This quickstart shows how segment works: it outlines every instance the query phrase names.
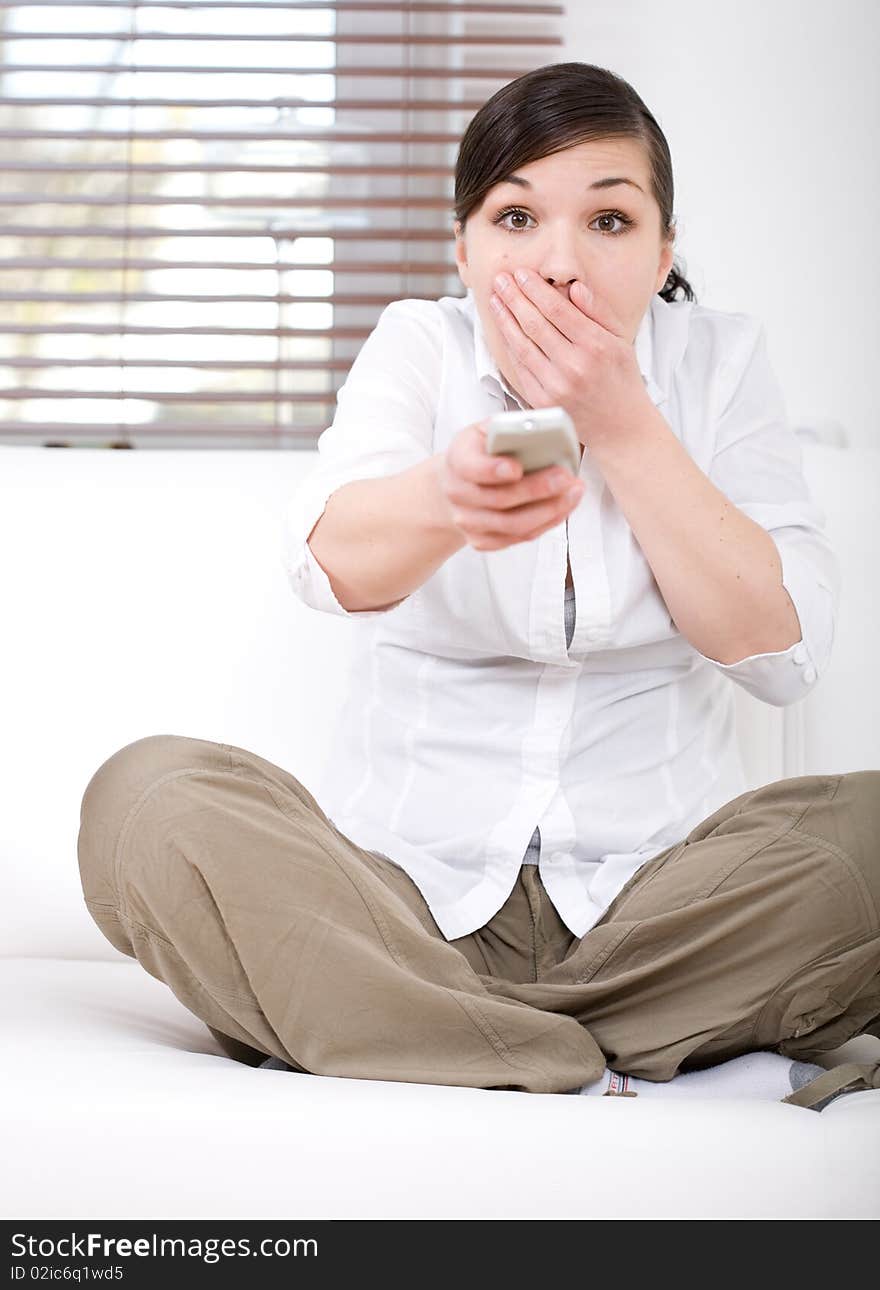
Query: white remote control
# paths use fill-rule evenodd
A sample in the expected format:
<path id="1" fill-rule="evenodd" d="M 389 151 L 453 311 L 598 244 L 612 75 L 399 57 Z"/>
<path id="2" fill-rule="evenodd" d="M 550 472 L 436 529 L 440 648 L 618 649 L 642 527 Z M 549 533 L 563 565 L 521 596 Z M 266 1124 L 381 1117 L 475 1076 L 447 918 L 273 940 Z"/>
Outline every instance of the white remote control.
<path id="1" fill-rule="evenodd" d="M 579 443 L 571 417 L 561 405 L 548 408 L 498 413 L 485 420 L 487 453 L 508 455 L 517 458 L 526 474 L 553 465 L 561 465 L 569 468 L 575 477 L 579 474 L 581 456 Z"/>

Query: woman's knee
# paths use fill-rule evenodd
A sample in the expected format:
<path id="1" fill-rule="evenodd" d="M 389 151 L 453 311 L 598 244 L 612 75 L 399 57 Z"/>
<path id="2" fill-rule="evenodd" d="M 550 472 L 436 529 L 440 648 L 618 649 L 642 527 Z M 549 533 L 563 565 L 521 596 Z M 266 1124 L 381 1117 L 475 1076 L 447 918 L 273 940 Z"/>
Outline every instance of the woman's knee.
<path id="1" fill-rule="evenodd" d="M 222 764 L 224 756 L 222 745 L 183 736 L 161 734 L 144 737 L 118 749 L 97 768 L 85 788 L 80 807 L 80 823 L 77 846 L 80 875 L 85 901 L 93 915 L 119 909 L 116 869 L 117 844 L 128 817 L 151 789 L 165 776 L 190 767 L 197 768 L 207 763 Z"/>

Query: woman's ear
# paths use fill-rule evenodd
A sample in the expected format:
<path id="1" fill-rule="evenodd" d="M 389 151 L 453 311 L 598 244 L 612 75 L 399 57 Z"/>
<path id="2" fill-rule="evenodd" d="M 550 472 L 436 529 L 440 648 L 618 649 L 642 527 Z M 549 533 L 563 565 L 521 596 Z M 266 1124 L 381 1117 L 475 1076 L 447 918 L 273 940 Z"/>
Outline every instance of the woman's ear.
<path id="1" fill-rule="evenodd" d="M 460 222 L 457 219 L 454 223 L 455 247 L 455 254 L 456 264 L 460 279 L 466 287 L 470 287 L 469 274 L 467 259 L 467 251 L 465 239 Z"/>
<path id="2" fill-rule="evenodd" d="M 667 243 L 661 256 L 660 267 L 658 271 L 658 281 L 654 292 L 659 292 L 663 287 L 673 266 L 675 249 L 673 243 Z"/>

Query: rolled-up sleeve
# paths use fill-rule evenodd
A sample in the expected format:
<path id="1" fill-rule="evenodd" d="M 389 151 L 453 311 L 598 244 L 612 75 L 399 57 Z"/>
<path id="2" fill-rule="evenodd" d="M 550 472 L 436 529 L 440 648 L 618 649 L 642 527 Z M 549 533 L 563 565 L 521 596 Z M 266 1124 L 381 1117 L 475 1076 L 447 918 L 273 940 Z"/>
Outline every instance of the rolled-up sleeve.
<path id="1" fill-rule="evenodd" d="M 338 393 L 334 421 L 317 439 L 318 462 L 288 502 L 282 525 L 282 563 L 294 593 L 305 605 L 318 610 L 358 618 L 373 617 L 393 611 L 402 600 L 379 609 L 347 611 L 335 597 L 328 577 L 307 542 L 332 493 L 346 483 L 396 474 L 425 460 L 433 452 L 433 430 L 442 361 L 441 317 L 436 301 L 406 298 L 387 305 L 359 351 Z"/>
<path id="2" fill-rule="evenodd" d="M 766 330 L 760 320 L 748 318 L 746 354 L 741 376 L 717 424 L 717 434 L 708 478 L 741 510 L 770 534 L 780 554 L 783 584 L 798 614 L 801 636 L 788 650 L 756 654 L 728 665 L 700 655 L 758 699 L 777 707 L 787 706 L 804 698 L 829 666 L 841 588 L 840 564 L 824 530 L 827 518 L 811 496 L 803 471 L 802 445 L 787 419 L 784 396 L 769 359 Z"/>

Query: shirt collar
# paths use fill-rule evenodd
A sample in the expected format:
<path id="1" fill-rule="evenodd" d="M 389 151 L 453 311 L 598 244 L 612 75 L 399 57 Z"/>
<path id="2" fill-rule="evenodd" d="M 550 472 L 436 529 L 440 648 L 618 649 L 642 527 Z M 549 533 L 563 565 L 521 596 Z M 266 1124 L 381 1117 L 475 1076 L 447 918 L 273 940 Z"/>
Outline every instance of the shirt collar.
<path id="1" fill-rule="evenodd" d="M 657 382 L 654 366 L 654 329 L 657 306 L 666 304 L 659 295 L 655 295 L 644 315 L 636 335 L 634 345 L 637 362 L 651 400 L 657 405 L 667 397 L 667 390 Z M 472 320 L 476 376 L 479 381 L 506 392 L 518 405 L 522 405 L 500 372 L 488 346 L 478 312 L 475 306 L 472 289 L 468 288 L 463 304 L 466 314 Z"/>

